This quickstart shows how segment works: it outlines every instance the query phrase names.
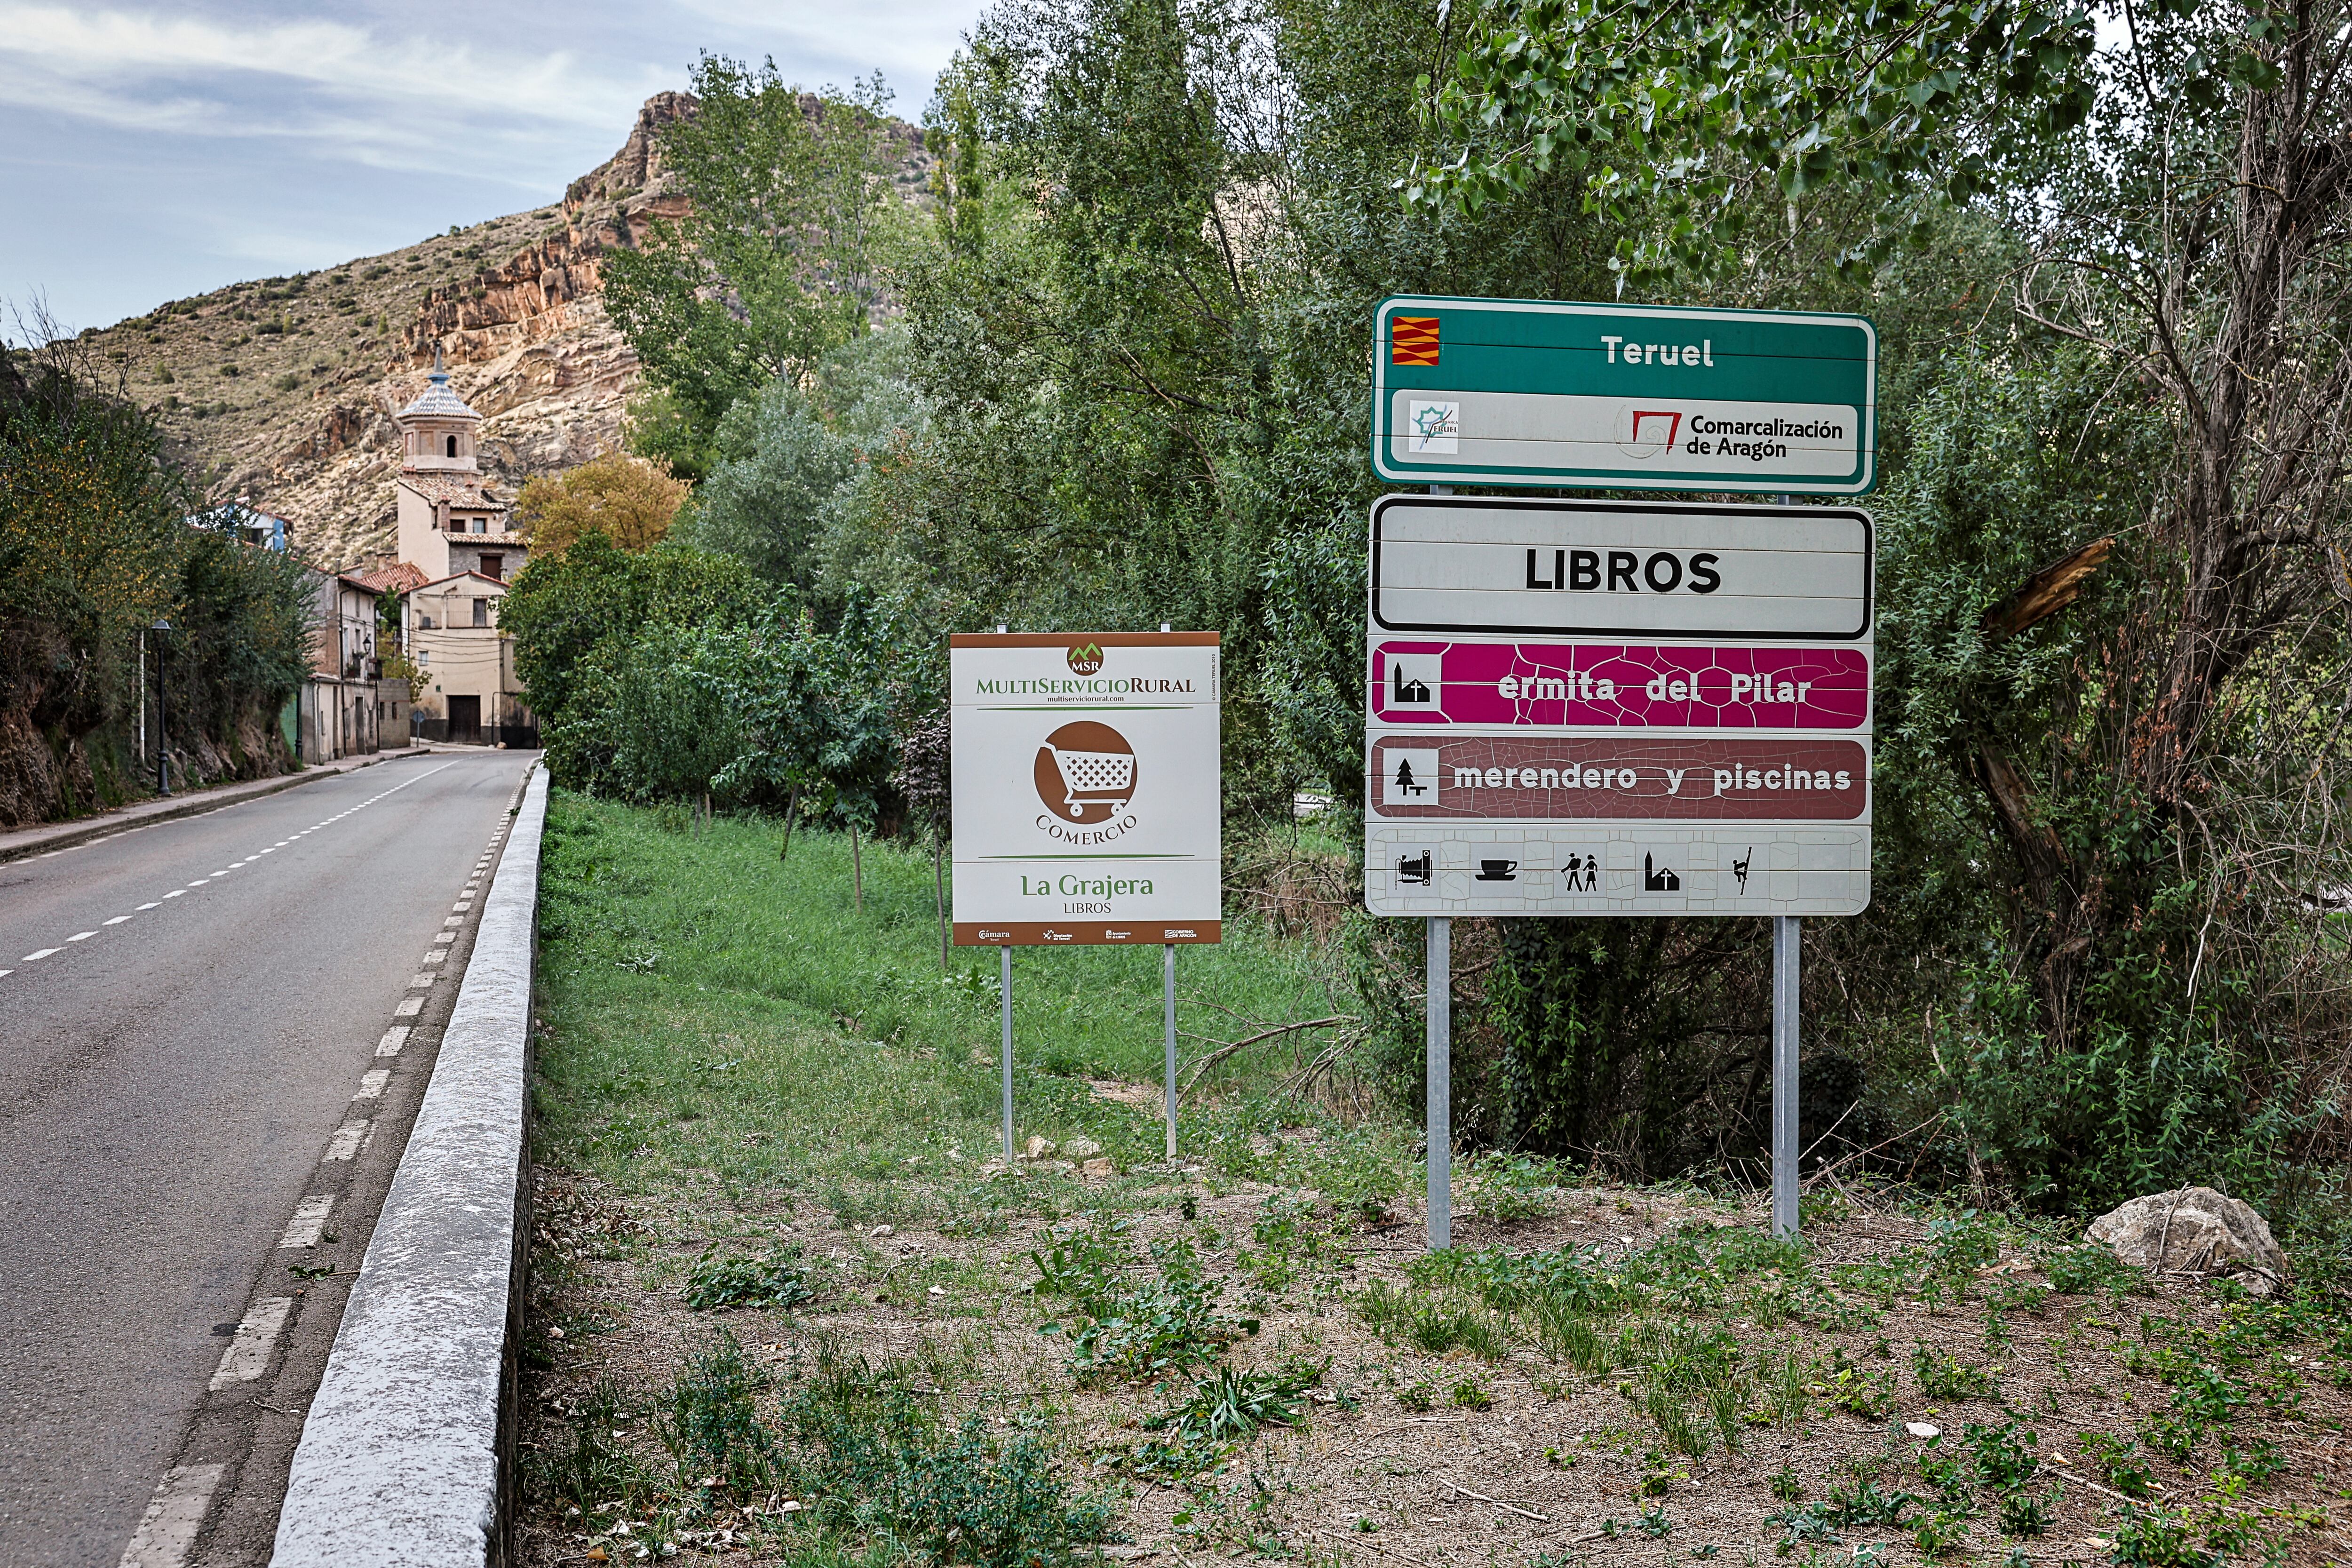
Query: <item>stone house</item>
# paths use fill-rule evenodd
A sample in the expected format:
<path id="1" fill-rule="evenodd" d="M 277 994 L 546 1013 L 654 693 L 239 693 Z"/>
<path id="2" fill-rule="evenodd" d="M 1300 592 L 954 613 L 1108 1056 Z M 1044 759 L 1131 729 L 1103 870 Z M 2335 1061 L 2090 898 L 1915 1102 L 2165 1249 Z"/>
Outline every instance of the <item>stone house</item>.
<path id="1" fill-rule="evenodd" d="M 499 609 L 509 584 L 477 570 L 452 574 L 411 591 L 404 601 L 408 656 L 416 670 L 414 699 L 419 733 L 425 739 L 534 749 L 539 743 L 536 721 L 526 704 L 515 672 L 513 640 L 499 628 Z"/>
<path id="2" fill-rule="evenodd" d="M 381 665 L 377 651 L 378 588 L 358 576 L 313 573 L 317 619 L 312 637 L 311 665 L 296 701 L 297 752 L 304 763 L 318 763 L 377 752 L 384 742 L 384 697 L 380 690 Z M 388 738 L 393 745 L 408 744 L 404 722 Z"/>

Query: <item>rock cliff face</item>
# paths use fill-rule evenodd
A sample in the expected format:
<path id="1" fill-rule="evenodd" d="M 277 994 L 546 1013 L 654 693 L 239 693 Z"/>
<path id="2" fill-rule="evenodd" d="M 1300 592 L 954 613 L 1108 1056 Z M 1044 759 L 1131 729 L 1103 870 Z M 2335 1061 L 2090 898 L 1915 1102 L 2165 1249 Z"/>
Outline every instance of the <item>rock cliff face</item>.
<path id="1" fill-rule="evenodd" d="M 157 406 L 165 429 L 218 500 L 240 497 L 294 523 L 296 547 L 320 565 L 345 569 L 384 558 L 393 546 L 398 440 L 390 415 L 422 392 L 437 346 L 458 394 L 484 416 L 479 458 L 495 488 L 509 494 L 531 474 L 571 467 L 615 447 L 640 367 L 602 306 L 600 260 L 609 250 L 638 246 L 654 219 L 683 216 L 686 199 L 670 189 L 658 153 L 661 128 L 694 114 L 692 97 L 669 91 L 647 100 L 619 152 L 570 185 L 560 204 L 440 235 L 404 249 L 308 275 L 240 284 L 86 334 L 123 374 L 131 394 Z M 929 160 L 914 126 L 893 126 L 902 156 L 897 180 L 903 195 L 919 195 L 928 180 Z"/>

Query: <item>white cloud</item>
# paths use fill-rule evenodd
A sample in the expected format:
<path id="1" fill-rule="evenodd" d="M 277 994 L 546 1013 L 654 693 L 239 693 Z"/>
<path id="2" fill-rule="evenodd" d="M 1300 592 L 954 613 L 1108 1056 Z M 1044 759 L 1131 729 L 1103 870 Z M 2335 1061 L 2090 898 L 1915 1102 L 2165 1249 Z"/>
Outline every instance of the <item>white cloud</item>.
<path id="1" fill-rule="evenodd" d="M 535 144 L 569 151 L 583 131 L 617 132 L 646 96 L 674 80 L 672 73 L 651 62 L 599 70 L 586 66 L 570 51 L 490 50 L 425 29 L 378 31 L 343 22 L 297 19 L 230 21 L 199 16 L 0 2 L 0 100 L 124 129 L 188 135 L 291 138 L 376 167 L 425 168 L 448 159 L 450 132 L 462 132 L 474 149 L 511 158 Z"/>

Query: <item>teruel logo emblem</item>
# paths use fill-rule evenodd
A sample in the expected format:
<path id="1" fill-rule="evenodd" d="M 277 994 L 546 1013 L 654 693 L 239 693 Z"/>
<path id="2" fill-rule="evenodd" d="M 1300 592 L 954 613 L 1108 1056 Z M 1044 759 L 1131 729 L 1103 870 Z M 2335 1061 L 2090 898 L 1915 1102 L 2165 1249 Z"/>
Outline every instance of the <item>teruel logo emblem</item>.
<path id="1" fill-rule="evenodd" d="M 1124 812 L 1136 789 L 1137 762 L 1132 746 L 1118 731 L 1097 721 L 1075 721 L 1053 731 L 1036 754 L 1033 774 L 1037 795 L 1054 818 L 1082 826 L 1106 823 Z"/>
<path id="2" fill-rule="evenodd" d="M 1073 646 L 1067 650 L 1066 662 L 1073 673 L 1081 676 L 1090 676 L 1098 672 L 1103 667 L 1105 661 L 1102 650 L 1098 645 L 1090 642 Z"/>

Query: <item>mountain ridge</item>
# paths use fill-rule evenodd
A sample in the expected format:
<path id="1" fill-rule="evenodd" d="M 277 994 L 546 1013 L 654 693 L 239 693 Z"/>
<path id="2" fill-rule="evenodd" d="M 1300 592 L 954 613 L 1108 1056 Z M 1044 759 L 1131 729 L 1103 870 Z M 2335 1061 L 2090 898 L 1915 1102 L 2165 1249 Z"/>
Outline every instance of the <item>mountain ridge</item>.
<path id="1" fill-rule="evenodd" d="M 121 375 L 126 392 L 154 410 L 173 452 L 198 474 L 209 501 L 244 500 L 292 523 L 295 549 L 326 570 L 361 569 L 392 558 L 400 445 L 391 415 L 423 391 L 438 349 L 456 392 L 482 415 L 480 461 L 494 488 L 509 496 L 532 475 L 570 468 L 618 447 L 640 364 L 603 307 L 601 261 L 608 251 L 640 245 L 652 223 L 688 210 L 660 163 L 659 132 L 696 111 L 691 95 L 662 91 L 646 100 L 617 153 L 569 184 L 559 201 L 305 274 L 239 282 L 79 334 L 86 348 Z M 892 121 L 901 197 L 920 200 L 931 163 L 918 127 Z"/>

